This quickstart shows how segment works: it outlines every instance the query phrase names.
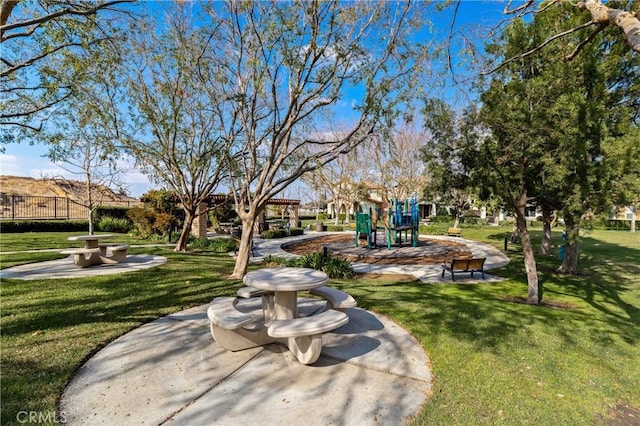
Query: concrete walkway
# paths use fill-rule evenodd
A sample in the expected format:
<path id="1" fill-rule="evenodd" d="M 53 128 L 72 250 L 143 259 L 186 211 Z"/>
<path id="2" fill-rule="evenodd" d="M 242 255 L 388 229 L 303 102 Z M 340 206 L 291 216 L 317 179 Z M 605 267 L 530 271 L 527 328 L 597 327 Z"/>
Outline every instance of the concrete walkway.
<path id="1" fill-rule="evenodd" d="M 275 344 L 237 352 L 229 352 L 218 346 L 212 338 L 206 313 L 207 304 L 161 318 L 138 328 L 108 344 L 82 366 L 65 389 L 59 407 L 69 424 L 76 425 L 239 425 L 401 425 L 410 421 L 427 401 L 432 389 L 432 375 L 429 360 L 419 342 L 399 325 L 380 315 L 358 308 L 348 310 L 349 324 L 323 336 L 323 351 L 319 360 L 310 366 L 300 365 L 284 346 Z M 75 276 L 79 273 L 115 273 L 128 271 L 137 263 L 133 255 L 119 270 L 112 266 L 77 269 L 70 258 L 57 260 L 59 269 L 54 270 L 45 262 L 2 270 L 2 277 L 23 278 L 30 276 Z M 440 278 L 441 265 L 377 265 L 355 264 L 355 269 L 361 272 L 412 274 L 426 283 L 450 283 L 450 277 Z M 274 240 L 255 240 L 255 261 L 261 261 L 266 255 L 293 256 L 280 248 L 280 244 L 297 239 L 317 236 L 312 232 L 305 236 Z M 487 257 L 486 268 L 496 268 L 509 262 L 498 250 L 484 244 L 458 239 L 467 244 L 474 256 Z M 456 283 L 482 282 L 477 274 L 475 278 L 456 278 Z M 311 305 L 323 302 L 309 299 L 302 302 Z M 498 277 L 488 277 L 485 282 L 495 281 Z"/>

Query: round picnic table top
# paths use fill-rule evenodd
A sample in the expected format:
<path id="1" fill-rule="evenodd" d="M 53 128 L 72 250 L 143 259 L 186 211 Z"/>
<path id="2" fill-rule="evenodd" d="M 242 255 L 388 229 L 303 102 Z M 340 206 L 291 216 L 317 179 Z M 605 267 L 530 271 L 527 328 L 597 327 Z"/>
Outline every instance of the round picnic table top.
<path id="1" fill-rule="evenodd" d="M 102 239 L 109 239 L 114 238 L 114 235 L 110 234 L 103 234 L 99 235 L 84 235 L 67 237 L 69 241 L 94 241 Z"/>
<path id="2" fill-rule="evenodd" d="M 307 290 L 323 286 L 328 282 L 328 276 L 323 272 L 308 268 L 281 267 L 277 268 L 267 268 L 249 272 L 245 276 L 243 280 L 244 284 L 255 288 L 279 292 L 280 291 L 296 291 Z"/>

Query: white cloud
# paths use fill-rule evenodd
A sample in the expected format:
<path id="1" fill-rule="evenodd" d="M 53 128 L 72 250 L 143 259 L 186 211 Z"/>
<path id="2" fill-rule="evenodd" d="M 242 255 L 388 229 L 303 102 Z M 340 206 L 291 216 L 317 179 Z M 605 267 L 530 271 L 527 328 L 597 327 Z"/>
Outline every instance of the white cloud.
<path id="1" fill-rule="evenodd" d="M 0 154 L 0 174 L 7 175 L 15 175 L 20 172 L 20 168 L 19 161 L 17 157 L 13 155 Z"/>

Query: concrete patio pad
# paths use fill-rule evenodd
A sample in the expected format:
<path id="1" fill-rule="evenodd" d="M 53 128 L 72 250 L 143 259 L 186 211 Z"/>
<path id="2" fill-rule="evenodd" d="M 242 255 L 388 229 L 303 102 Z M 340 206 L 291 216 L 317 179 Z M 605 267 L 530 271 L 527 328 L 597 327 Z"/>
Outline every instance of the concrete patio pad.
<path id="1" fill-rule="evenodd" d="M 285 347 L 277 344 L 236 352 L 226 351 L 214 342 L 209 332 L 206 305 L 158 319 L 125 335 L 103 348 L 80 369 L 63 394 L 60 409 L 71 425 L 114 425 L 166 424 L 187 425 L 349 425 L 404 424 L 417 413 L 430 395 L 432 379 L 429 360 L 418 342 L 406 331 L 385 317 L 357 308 L 347 311 L 351 321 L 343 327 L 323 336 L 323 351 L 318 363 L 306 366 L 298 363 Z"/>
<path id="2" fill-rule="evenodd" d="M 63 278 L 74 278 L 114 274 L 128 272 L 155 267 L 166 263 L 167 258 L 161 256 L 147 255 L 141 254 L 139 255 L 128 255 L 124 261 L 116 264 L 107 264 L 97 265 L 85 268 L 78 268 L 74 263 L 73 256 L 55 260 L 32 263 L 6 268 L 0 271 L 0 278 L 4 279 L 7 278 L 29 280 Z"/>

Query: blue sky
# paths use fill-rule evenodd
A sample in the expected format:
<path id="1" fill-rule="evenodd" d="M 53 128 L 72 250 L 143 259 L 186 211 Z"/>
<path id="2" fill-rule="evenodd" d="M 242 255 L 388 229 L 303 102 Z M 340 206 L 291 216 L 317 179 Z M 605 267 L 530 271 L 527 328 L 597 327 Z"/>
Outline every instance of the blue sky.
<path id="1" fill-rule="evenodd" d="M 0 174 L 7 175 L 31 177 L 38 178 L 56 176 L 64 176 L 68 178 L 76 178 L 50 161 L 45 157 L 48 149 L 46 145 L 24 143 L 4 145 L 5 152 L 0 154 Z M 494 25 L 505 17 L 501 13 L 505 3 L 501 1 L 484 2 L 480 1 L 463 0 L 459 8 L 454 35 L 457 40 L 463 28 L 477 43 L 478 32 L 472 29 L 468 32 L 470 26 L 477 30 Z M 145 175 L 133 169 L 131 162 L 123 161 L 122 165 L 124 170 L 122 179 L 131 196 L 138 197 L 150 189 L 158 188 Z M 448 37 L 451 9 L 446 14 L 433 21 L 434 31 L 440 33 L 442 37 Z M 349 115 L 350 105 L 344 101 L 345 115 Z M 292 187 L 290 196 L 296 197 L 298 190 Z"/>

